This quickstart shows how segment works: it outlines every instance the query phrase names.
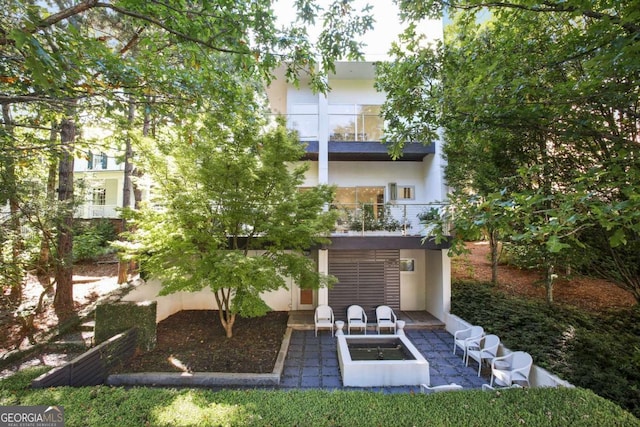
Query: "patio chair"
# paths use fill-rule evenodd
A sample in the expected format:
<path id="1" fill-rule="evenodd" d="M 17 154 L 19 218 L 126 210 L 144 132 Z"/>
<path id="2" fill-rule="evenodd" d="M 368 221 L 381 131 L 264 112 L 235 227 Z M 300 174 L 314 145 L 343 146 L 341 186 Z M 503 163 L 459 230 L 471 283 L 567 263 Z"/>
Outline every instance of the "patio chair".
<path id="1" fill-rule="evenodd" d="M 319 329 L 330 329 L 333 337 L 334 333 L 334 316 L 333 311 L 331 307 L 327 305 L 318 305 L 315 310 L 314 320 L 315 328 L 315 334 L 316 338 Z"/>
<path id="2" fill-rule="evenodd" d="M 364 310 L 361 306 L 357 305 L 352 305 L 348 307 L 347 312 L 348 334 L 351 334 L 351 329 L 354 328 L 358 329 L 362 328 L 366 336 L 367 322 L 367 316 Z"/>
<path id="3" fill-rule="evenodd" d="M 529 386 L 529 376 L 532 365 L 532 358 L 530 354 L 522 351 L 517 351 L 501 357 L 496 357 L 492 360 L 491 365 L 492 374 L 490 384 L 493 388 L 494 384 L 500 387 L 510 387 L 514 384 L 519 384 L 523 383 Z"/>
<path id="4" fill-rule="evenodd" d="M 454 334 L 454 341 L 453 354 L 455 355 L 458 347 L 463 350 L 463 360 L 467 361 L 466 360 L 467 349 L 471 346 L 479 347 L 480 341 L 484 334 L 484 329 L 480 326 L 475 325 L 468 328 L 456 331 Z"/>
<path id="5" fill-rule="evenodd" d="M 392 329 L 394 334 L 396 333 L 396 326 L 397 318 L 394 312 L 390 307 L 385 305 L 381 305 L 376 308 L 376 330 L 379 335 L 382 328 Z"/>
<path id="6" fill-rule="evenodd" d="M 462 386 L 455 383 L 450 383 L 452 384 L 447 384 L 435 386 L 430 386 L 426 384 L 422 384 L 420 385 L 420 389 L 422 393 L 426 393 L 428 391 L 432 392 L 436 392 L 453 391 L 462 390 L 463 388 Z"/>
<path id="7" fill-rule="evenodd" d="M 469 363 L 469 358 L 473 359 L 478 362 L 478 377 L 481 373 L 482 361 L 487 360 L 490 362 L 496 357 L 500 342 L 500 338 L 496 335 L 489 334 L 483 337 L 478 347 L 472 346 L 467 349 L 467 358 L 465 363 L 467 367 Z"/>

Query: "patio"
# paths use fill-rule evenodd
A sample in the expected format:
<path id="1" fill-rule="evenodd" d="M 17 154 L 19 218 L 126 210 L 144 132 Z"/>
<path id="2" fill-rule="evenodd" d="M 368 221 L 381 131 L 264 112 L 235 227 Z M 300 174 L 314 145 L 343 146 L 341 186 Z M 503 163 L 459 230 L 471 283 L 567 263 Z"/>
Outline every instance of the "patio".
<path id="1" fill-rule="evenodd" d="M 379 391 L 386 393 L 420 393 L 420 386 L 384 387 L 358 388 L 343 387 L 336 352 L 336 338 L 328 331 L 321 331 L 315 336 L 312 316 L 305 322 L 308 312 L 292 312 L 288 323 L 293 329 L 279 387 L 283 389 L 305 388 Z M 461 385 L 465 389 L 479 389 L 489 381 L 489 368 L 483 368 L 481 377 L 477 377 L 477 365 L 472 361 L 469 367 L 465 367 L 460 350 L 456 355 L 452 354 L 453 338 L 436 319 L 431 319 L 427 312 L 406 313 L 402 312 L 398 316 L 407 322 L 405 334 L 428 361 L 430 368 L 431 386 L 455 383 Z M 376 334 L 373 329 L 367 333 Z"/>

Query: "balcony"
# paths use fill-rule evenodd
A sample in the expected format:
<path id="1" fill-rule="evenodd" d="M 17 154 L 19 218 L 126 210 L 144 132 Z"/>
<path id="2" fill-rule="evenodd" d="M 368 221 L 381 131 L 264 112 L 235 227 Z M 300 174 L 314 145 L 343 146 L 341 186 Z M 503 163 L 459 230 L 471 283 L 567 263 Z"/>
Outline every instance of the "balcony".
<path id="1" fill-rule="evenodd" d="M 75 217 L 85 219 L 108 218 L 120 218 L 119 207 L 116 205 L 105 205 L 86 204 L 78 206 L 75 212 Z"/>
<path id="2" fill-rule="evenodd" d="M 428 234 L 427 226 L 420 219 L 421 214 L 434 209 L 441 213 L 445 205 L 441 204 L 425 204 L 391 203 L 382 204 L 374 203 L 363 203 L 359 204 L 335 204 L 330 207 L 339 211 L 339 217 L 336 223 L 336 227 L 331 236 L 424 236 Z"/>
<path id="3" fill-rule="evenodd" d="M 328 160 L 333 161 L 388 161 L 392 160 L 388 153 L 387 146 L 381 142 L 383 134 L 383 123 L 379 116 L 362 114 L 358 115 L 333 114 L 328 116 L 330 125 L 328 136 Z M 287 119 L 288 128 L 297 131 L 300 139 L 306 144 L 306 155 L 303 159 L 317 161 L 319 153 L 319 118 L 317 114 L 288 114 Z M 435 154 L 435 144 L 407 143 L 403 151 L 403 156 L 397 161 L 422 161 L 426 155 Z"/>

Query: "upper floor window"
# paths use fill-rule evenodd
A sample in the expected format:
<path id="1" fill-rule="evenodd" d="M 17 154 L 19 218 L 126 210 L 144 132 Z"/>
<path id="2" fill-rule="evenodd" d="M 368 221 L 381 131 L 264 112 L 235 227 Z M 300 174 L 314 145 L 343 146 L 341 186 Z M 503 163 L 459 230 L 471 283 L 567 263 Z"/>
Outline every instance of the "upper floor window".
<path id="1" fill-rule="evenodd" d="M 332 141 L 380 141 L 383 133 L 383 120 L 380 114 L 381 105 L 340 104 L 328 105 L 329 121 L 329 139 Z"/>
<path id="2" fill-rule="evenodd" d="M 89 154 L 87 169 L 107 169 L 107 165 L 108 157 L 106 154 L 102 153 L 98 154 L 94 154 L 90 151 Z"/>
<path id="3" fill-rule="evenodd" d="M 395 183 L 389 183 L 389 200 L 415 200 L 415 186 L 407 186 L 399 185 Z"/>

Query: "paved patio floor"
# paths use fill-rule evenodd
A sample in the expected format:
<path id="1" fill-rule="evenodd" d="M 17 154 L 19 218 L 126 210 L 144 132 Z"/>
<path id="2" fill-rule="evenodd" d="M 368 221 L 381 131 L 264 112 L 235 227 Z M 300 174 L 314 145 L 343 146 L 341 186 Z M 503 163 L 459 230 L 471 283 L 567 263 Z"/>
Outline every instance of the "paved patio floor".
<path id="1" fill-rule="evenodd" d="M 284 389 L 307 389 L 311 388 L 333 390 L 337 389 L 377 391 L 385 393 L 420 393 L 420 386 L 386 387 L 360 388 L 352 387 L 343 387 L 338 363 L 335 338 L 327 331 L 320 331 L 316 338 L 313 330 L 293 330 L 279 388 Z M 431 386 L 453 383 L 459 384 L 465 389 L 479 389 L 489 381 L 489 369 L 484 366 L 481 377 L 477 377 L 477 364 L 472 360 L 469 367 L 465 366 L 459 348 L 456 355 L 452 355 L 453 337 L 444 329 L 413 329 L 406 331 L 406 335 L 429 362 Z"/>

